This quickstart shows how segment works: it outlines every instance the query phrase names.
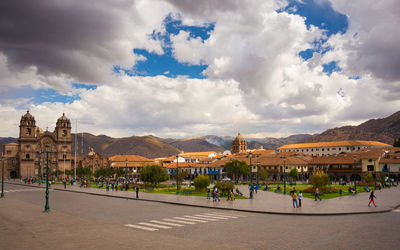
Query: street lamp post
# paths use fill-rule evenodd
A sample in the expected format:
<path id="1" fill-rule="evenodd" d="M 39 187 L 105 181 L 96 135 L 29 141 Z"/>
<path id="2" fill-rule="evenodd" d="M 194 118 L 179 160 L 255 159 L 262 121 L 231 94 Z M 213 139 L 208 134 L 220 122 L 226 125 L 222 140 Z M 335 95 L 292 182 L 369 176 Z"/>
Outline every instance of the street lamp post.
<path id="1" fill-rule="evenodd" d="M 1 192 L 1 198 L 4 198 L 4 156 L 2 156 L 2 177 Z"/>
<path id="2" fill-rule="evenodd" d="M 286 159 L 284 158 L 283 157 L 284 165 L 284 194 L 286 194 L 286 167 L 285 163 Z"/>
<path id="3" fill-rule="evenodd" d="M 46 151 L 46 189 L 45 196 L 46 200 L 44 212 L 50 212 L 49 199 L 49 176 L 48 155 L 48 153 L 50 152 Z"/>
<path id="4" fill-rule="evenodd" d="M 176 170 L 176 183 L 177 189 L 176 193 L 178 196 L 179 192 L 179 181 L 178 183 L 179 176 L 179 172 L 178 165 L 179 155 L 177 155 L 176 158 L 177 165 Z"/>
<path id="5" fill-rule="evenodd" d="M 376 169 L 375 164 L 376 166 L 376 160 L 374 160 L 374 190 L 376 190 Z"/>
<path id="6" fill-rule="evenodd" d="M 250 163 L 250 199 L 254 198 L 253 197 L 253 185 L 252 178 L 253 180 L 252 175 L 252 156 L 253 156 L 251 152 L 249 153 Z"/>
<path id="7" fill-rule="evenodd" d="M 353 172 L 354 170 L 354 192 L 355 190 L 354 194 L 357 194 L 356 185 L 356 168 L 355 170 L 356 164 L 356 156 L 354 156 L 353 160 L 354 158 Z"/>
<path id="8" fill-rule="evenodd" d="M 257 163 L 257 185 L 259 188 L 259 165 L 261 164 Z"/>
<path id="9" fill-rule="evenodd" d="M 126 159 L 125 175 L 125 181 L 127 185 L 128 182 L 128 159 Z"/>

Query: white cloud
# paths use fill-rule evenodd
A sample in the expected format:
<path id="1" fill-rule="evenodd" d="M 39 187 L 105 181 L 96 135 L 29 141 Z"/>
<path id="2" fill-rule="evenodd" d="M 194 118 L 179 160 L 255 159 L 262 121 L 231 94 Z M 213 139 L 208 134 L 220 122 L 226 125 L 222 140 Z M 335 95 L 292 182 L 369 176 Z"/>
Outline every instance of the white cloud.
<path id="1" fill-rule="evenodd" d="M 285 1 L 213 1 L 119 1 L 111 3 L 105 0 L 96 2 L 96 7 L 71 0 L 67 4 L 41 0 L 39 7 L 29 1 L 10 6 L 27 16 L 24 20 L 7 14 L 7 8 L 0 12 L 0 20 L 6 20 L 18 27 L 27 27 L 34 32 L 26 32 L 21 39 L 3 26 L 0 30 L 0 91 L 8 88 L 29 85 L 34 89 L 43 88 L 54 88 L 68 95 L 79 95 L 80 99 L 68 104 L 58 103 L 33 104 L 31 99 L 0 100 L 0 117 L 7 120 L 0 130 L 0 135 L 17 137 L 19 120 L 24 111 L 17 107 L 24 106 L 30 109 L 42 128 L 54 126 L 56 120 L 64 111 L 72 120 L 79 119 L 79 130 L 118 137 L 150 133 L 167 137 L 197 136 L 206 134 L 235 135 L 237 131 L 250 135 L 280 135 L 285 136 L 295 133 L 313 133 L 335 126 L 358 122 L 367 119 L 392 114 L 400 104 L 399 48 L 398 22 L 399 4 L 393 0 L 374 2 L 374 9 L 368 8 L 373 5 L 358 1 L 332 0 L 334 8 L 348 16 L 350 26 L 348 32 L 331 36 L 327 44 L 333 49 L 323 55 L 316 52 L 310 60 L 304 62 L 298 53 L 312 46 L 313 41 L 325 37 L 324 32 L 316 27 L 307 28 L 304 17 L 275 11 L 285 6 Z M 133 48 L 141 48 L 162 55 L 161 41 L 152 39 L 150 35 L 154 31 L 165 32 L 164 18 L 170 14 L 187 25 L 201 25 L 216 23 L 207 40 L 191 37 L 187 31 L 181 31 L 176 35 L 171 35 L 173 54 L 180 62 L 209 65 L 204 73 L 209 79 L 168 78 L 164 76 L 148 77 L 132 77 L 111 72 L 114 65 L 130 68 L 139 60 L 144 61 L 145 57 L 133 53 Z M 322 64 L 337 60 L 343 71 L 333 73 L 329 76 L 323 72 Z M 71 89 L 71 82 L 92 83 L 100 84 L 95 90 Z M 46 14 L 53 21 L 44 23 L 35 14 Z M 336 94 L 341 87 L 344 93 L 344 98 Z M 361 76 L 360 80 L 351 80 L 348 76 Z M 75 20 L 70 19 L 68 13 L 74 13 Z"/>

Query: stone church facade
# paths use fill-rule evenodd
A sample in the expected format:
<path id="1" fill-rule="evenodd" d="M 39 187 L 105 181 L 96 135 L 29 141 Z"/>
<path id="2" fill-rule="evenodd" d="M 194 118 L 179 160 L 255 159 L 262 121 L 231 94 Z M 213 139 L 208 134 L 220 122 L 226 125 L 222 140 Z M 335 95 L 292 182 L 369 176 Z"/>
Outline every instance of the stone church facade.
<path id="1" fill-rule="evenodd" d="M 64 114 L 59 118 L 58 118 L 54 132 L 44 131 L 40 128 L 36 126 L 35 118 L 27 110 L 27 113 L 21 117 L 19 129 L 20 128 L 18 143 L 17 145 L 11 143 L 5 145 L 3 149 L 8 165 L 14 163 L 17 167 L 14 169 L 8 169 L 14 172 L 9 172 L 7 176 L 18 178 L 45 176 L 46 166 L 47 160 L 46 155 L 48 155 L 49 172 L 59 171 L 70 170 L 72 166 L 71 149 L 71 122 Z M 8 152 L 10 153 L 8 158 Z"/>
<path id="2" fill-rule="evenodd" d="M 234 141 L 233 139 L 232 146 L 231 154 L 237 154 L 246 153 L 248 148 L 247 147 L 247 143 L 245 139 L 238 133 L 238 134 Z"/>

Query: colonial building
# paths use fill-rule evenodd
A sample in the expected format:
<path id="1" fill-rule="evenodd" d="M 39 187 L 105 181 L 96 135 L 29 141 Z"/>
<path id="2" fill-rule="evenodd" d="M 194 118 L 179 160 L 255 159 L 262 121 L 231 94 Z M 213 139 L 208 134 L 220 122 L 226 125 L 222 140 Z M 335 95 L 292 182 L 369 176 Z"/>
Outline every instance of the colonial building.
<path id="1" fill-rule="evenodd" d="M 157 164 L 153 160 L 137 155 L 114 155 L 116 156 L 109 157 L 109 161 L 110 167 L 114 169 L 119 168 L 123 168 L 125 171 L 126 167 L 128 171 L 128 177 L 131 178 L 139 178 L 140 176 L 140 172 L 141 168 L 150 165 L 152 165 Z"/>
<path id="2" fill-rule="evenodd" d="M 16 178 L 34 177 L 43 176 L 47 161 L 47 155 L 50 173 L 57 170 L 62 171 L 71 169 L 71 124 L 69 119 L 63 114 L 57 121 L 54 132 L 44 131 L 40 128 L 36 126 L 35 118 L 27 110 L 27 113 L 21 117 L 18 144 L 6 144 L 3 150 L 6 158 L 8 169 L 8 176 Z"/>
<path id="3" fill-rule="evenodd" d="M 241 153 L 246 153 L 247 149 L 247 143 L 245 139 L 238 133 L 238 135 L 232 143 L 232 148 L 231 152 L 232 154 Z"/>
<path id="4" fill-rule="evenodd" d="M 93 152 L 95 151 L 91 148 L 90 151 L 86 157 L 85 157 L 80 161 L 79 162 L 79 166 L 84 168 L 88 168 L 94 173 L 97 169 L 109 167 L 109 162 L 107 157 L 103 156 L 97 152 Z"/>
<path id="5" fill-rule="evenodd" d="M 299 152 L 313 156 L 333 155 L 338 154 L 344 152 L 355 152 L 362 149 L 369 148 L 382 148 L 393 147 L 387 144 L 376 141 L 368 141 L 354 140 L 352 141 L 343 141 L 325 142 L 309 143 L 293 144 L 289 144 L 279 147 L 278 150 L 280 152 Z"/>

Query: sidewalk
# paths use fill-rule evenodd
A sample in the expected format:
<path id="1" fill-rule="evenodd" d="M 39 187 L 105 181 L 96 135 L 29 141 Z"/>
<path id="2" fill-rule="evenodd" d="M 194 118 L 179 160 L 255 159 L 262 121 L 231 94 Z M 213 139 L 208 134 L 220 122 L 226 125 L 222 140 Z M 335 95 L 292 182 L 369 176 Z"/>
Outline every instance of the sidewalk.
<path id="1" fill-rule="evenodd" d="M 369 193 L 362 193 L 352 196 L 347 196 L 319 201 L 314 201 L 314 199 L 304 198 L 302 204 L 301 208 L 293 208 L 290 195 L 285 195 L 264 191 L 258 191 L 258 194 L 254 194 L 254 199 L 243 199 L 231 201 L 222 198 L 220 202 L 213 202 L 212 199 L 208 200 L 204 197 L 180 195 L 175 195 L 139 192 L 139 200 L 172 204 L 220 209 L 262 213 L 292 215 L 334 215 L 357 214 L 376 213 L 389 212 L 400 206 L 400 188 L 396 187 L 375 192 L 377 207 L 368 207 L 369 197 Z M 60 185 L 52 185 L 53 190 L 84 193 L 94 195 L 109 196 L 117 198 L 136 199 L 136 194 L 132 191 L 107 191 L 103 189 L 89 188 L 80 188 L 76 186 L 69 186 L 65 189 Z M 22 184 L 18 182 L 9 181 L 6 183 L 35 187 L 40 187 L 36 184 Z M 246 186 L 240 186 L 241 192 L 248 196 L 248 191 Z M 41 185 L 42 189 L 46 185 Z"/>

